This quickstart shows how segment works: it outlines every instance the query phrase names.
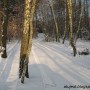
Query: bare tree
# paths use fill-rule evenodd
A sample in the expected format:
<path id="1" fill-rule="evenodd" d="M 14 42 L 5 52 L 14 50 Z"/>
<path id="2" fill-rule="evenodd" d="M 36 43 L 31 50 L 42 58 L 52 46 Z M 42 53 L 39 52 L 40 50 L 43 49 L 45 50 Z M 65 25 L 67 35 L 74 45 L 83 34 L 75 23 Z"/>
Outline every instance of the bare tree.
<path id="1" fill-rule="evenodd" d="M 77 51 L 76 53 L 76 48 L 74 44 L 73 37 L 73 21 L 72 14 L 73 16 L 72 11 L 72 0 L 67 0 L 68 10 L 69 16 L 70 28 L 70 44 L 73 49 L 74 55 L 75 57 L 76 55 Z"/>
<path id="2" fill-rule="evenodd" d="M 25 0 L 24 16 L 24 21 L 23 30 L 21 44 L 20 59 L 19 75 L 19 76 L 21 79 L 21 83 L 24 83 L 24 77 L 27 76 L 25 77 L 29 78 L 28 67 L 29 57 L 32 45 L 32 41 L 33 27 L 33 20 L 34 16 L 35 8 L 37 1 L 38 0 L 30 0 L 32 1 L 28 0 Z"/>
<path id="3" fill-rule="evenodd" d="M 4 50 L 2 54 L 2 58 L 6 58 L 7 56 L 6 48 L 7 40 L 7 32 L 8 20 L 9 16 L 8 15 L 8 0 L 3 0 L 4 4 L 4 12 L 5 14 L 3 26 L 3 30 L 2 35 L 3 33 L 2 41 L 2 45 L 4 48 Z"/>

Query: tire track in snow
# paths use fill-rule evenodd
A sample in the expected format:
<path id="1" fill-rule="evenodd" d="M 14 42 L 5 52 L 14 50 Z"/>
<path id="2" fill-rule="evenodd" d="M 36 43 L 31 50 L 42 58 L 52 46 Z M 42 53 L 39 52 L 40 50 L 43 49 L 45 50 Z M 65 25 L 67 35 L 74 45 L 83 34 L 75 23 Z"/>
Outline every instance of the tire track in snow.
<path id="1" fill-rule="evenodd" d="M 55 49 L 56 49 L 50 46 L 46 46 L 44 45 L 46 49 L 48 49 L 49 51 L 53 51 L 56 54 L 65 59 L 68 61 L 68 63 L 72 63 L 71 61 L 72 61 L 72 59 L 69 57 L 65 55 L 64 55 L 64 53 Z M 90 78 L 89 76 L 90 76 L 90 73 L 89 72 L 90 72 L 90 70 L 86 68 L 85 66 L 83 66 L 84 65 L 76 61 L 76 60 L 73 60 L 74 61 L 74 63 L 77 63 L 78 64 L 78 66 L 75 68 L 76 72 L 78 70 L 81 71 L 82 69 L 83 75 L 85 74 L 86 75 Z M 36 43 L 42 46 L 44 46 L 38 43 Z M 73 65 L 72 68 L 74 68 Z M 81 67 L 81 68 L 78 68 Z M 80 66 L 79 65 L 80 65 Z M 79 66 L 79 67 L 78 67 Z M 85 71 L 84 71 L 85 70 Z M 86 73 L 87 72 L 87 73 Z"/>
<path id="2" fill-rule="evenodd" d="M 66 59 L 68 61 L 68 63 L 73 63 L 71 62 L 72 61 L 71 58 L 69 58 L 63 55 L 63 52 L 59 51 L 49 46 L 46 46 L 44 45 L 44 46 L 38 43 L 36 43 L 39 44 L 41 46 L 47 49 L 50 51 L 54 52 L 55 54 L 63 58 L 63 59 Z M 74 61 L 74 63 L 77 62 L 78 66 L 82 68 L 82 70 L 85 70 L 85 72 L 82 73 L 86 74 L 86 72 L 89 72 L 90 70 L 88 70 L 87 68 L 84 67 L 82 67 L 82 65 L 81 64 L 78 64 L 78 62 L 77 61 Z M 77 69 L 76 70 L 78 70 L 79 69 L 81 71 L 81 69 L 78 68 L 78 67 L 76 67 Z M 89 76 L 90 76 L 90 73 L 87 74 L 88 76 L 90 78 Z M 75 68 L 72 66 L 72 68 Z M 65 63 L 64 60 L 63 61 Z M 59 53 L 58 52 L 59 52 Z M 80 66 L 79 66 L 80 65 Z"/>
<path id="3" fill-rule="evenodd" d="M 20 43 L 17 41 L 14 43 L 10 43 L 12 44 L 7 47 L 7 52 L 13 51 L 11 50 L 18 44 Z M 10 48 L 10 46 L 11 46 L 11 47 Z"/>
<path id="4" fill-rule="evenodd" d="M 11 54 L 10 55 L 7 59 L 9 59 L 7 60 L 6 67 L 5 67 L 5 70 L 3 72 L 0 78 L 0 82 L 1 84 L 0 85 L 1 88 L 0 90 L 15 90 L 14 88 L 16 87 L 16 84 L 17 84 L 17 73 L 19 72 L 17 70 L 18 69 L 18 59 L 16 58 L 17 55 L 19 55 L 19 52 L 18 51 L 19 51 L 19 47 L 20 45 L 18 44 L 13 48 Z M 17 72 L 17 73 L 16 72 Z"/>
<path id="5" fill-rule="evenodd" d="M 19 67 L 19 55 L 18 57 L 19 53 L 19 49 L 18 49 L 16 54 L 15 57 L 16 57 L 13 62 L 12 65 L 11 70 L 7 79 L 7 81 L 8 83 L 11 79 L 11 81 L 15 81 L 13 85 L 11 86 L 13 86 L 13 90 L 16 90 L 17 88 L 18 83 L 19 79 L 18 75 L 20 75 L 18 73 L 19 69 L 18 71 Z M 14 70 L 14 74 L 13 72 Z"/>
<path id="6" fill-rule="evenodd" d="M 38 67 L 41 73 L 43 81 L 44 89 L 45 90 L 49 90 L 49 86 L 54 87 L 56 86 L 54 82 L 49 78 L 46 72 L 45 72 L 43 67 L 39 65 L 38 66 Z M 32 52 L 36 63 L 39 64 L 40 64 L 39 58 L 38 57 L 32 48 Z"/>
<path id="7" fill-rule="evenodd" d="M 3 73 L 3 71 L 5 70 L 5 68 L 9 59 L 8 59 L 8 57 L 10 57 L 12 55 L 12 52 L 15 46 L 16 47 L 17 44 L 19 44 L 16 42 L 15 45 L 11 46 L 12 47 L 8 46 L 8 48 L 10 47 L 10 49 L 8 49 L 8 50 L 10 53 L 9 54 L 8 56 L 7 59 L 1 58 L 2 59 L 0 63 L 0 78 L 2 73 Z M 10 52 L 11 51 L 11 52 Z"/>
<path id="8" fill-rule="evenodd" d="M 17 43 L 14 45 L 9 44 L 11 45 L 7 45 L 7 52 L 12 50 L 13 48 Z M 0 62 L 1 64 L 1 59 L 4 59 L 0 57 Z M 11 47 L 10 48 L 10 46 L 11 46 Z"/>
<path id="9" fill-rule="evenodd" d="M 61 54 L 63 56 L 67 57 L 68 60 L 72 61 L 72 58 L 73 60 L 73 62 L 77 64 L 77 65 L 82 67 L 82 71 L 82 72 L 88 76 L 89 78 L 90 74 L 89 71 L 90 73 L 90 68 L 89 68 L 85 65 L 76 60 L 74 56 L 74 60 L 73 58 L 66 56 L 68 55 L 63 52 L 59 51 L 56 49 L 52 47 L 45 44 L 46 46 L 46 47 L 50 48 L 56 52 L 57 54 L 57 52 Z M 77 70 L 80 68 L 77 67 L 76 66 Z M 84 71 L 85 71 L 85 72 L 84 73 Z M 87 73 L 86 74 L 86 72 L 87 72 Z M 81 69 L 80 69 L 80 70 L 81 70 Z"/>
<path id="10" fill-rule="evenodd" d="M 68 80 L 68 79 L 71 79 L 69 81 L 75 85 L 76 84 L 77 85 L 78 84 L 78 85 L 83 85 L 82 83 L 74 79 L 75 79 L 68 75 L 67 73 L 63 71 L 63 70 L 61 71 L 61 68 L 59 67 L 60 71 L 59 73 L 62 74 L 62 76 L 64 76 L 63 74 L 65 74 L 65 76 L 67 76 L 67 77 L 63 77 L 66 78 Z M 38 46 L 41 48 L 41 45 Z M 43 45 L 44 49 L 46 49 Z M 80 90 L 82 90 L 81 88 Z M 51 51 L 51 50 L 48 50 Z M 53 52 L 53 49 L 52 52 Z M 37 44 L 36 45 L 37 46 Z M 49 49 L 49 48 L 48 48 Z M 48 52 L 48 51 L 47 51 Z M 55 66 L 55 65 L 54 65 Z M 56 66 L 57 67 L 57 66 Z M 62 73 L 63 73 L 63 74 Z"/>
<path id="11" fill-rule="evenodd" d="M 64 56 L 70 59 L 73 59 L 69 57 L 67 56 L 69 55 L 65 54 L 62 50 L 62 52 L 56 49 L 50 45 L 48 44 L 49 45 L 45 44 L 43 44 L 55 51 L 60 53 Z M 84 67 L 89 70 L 90 70 L 90 68 L 87 66 L 81 63 L 75 59 L 74 59 L 76 63 L 77 61 L 77 65 L 78 63 L 79 65 Z M 59 47 L 58 44 L 57 47 Z"/>

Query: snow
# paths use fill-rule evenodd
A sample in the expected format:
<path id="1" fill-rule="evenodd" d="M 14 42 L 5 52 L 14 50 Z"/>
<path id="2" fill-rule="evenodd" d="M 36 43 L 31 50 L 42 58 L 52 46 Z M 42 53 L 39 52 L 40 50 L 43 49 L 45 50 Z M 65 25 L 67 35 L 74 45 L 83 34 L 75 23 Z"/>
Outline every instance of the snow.
<path id="1" fill-rule="evenodd" d="M 60 43 L 52 42 L 46 42 L 42 39 L 44 38 L 42 34 L 41 33 L 37 39 L 33 39 L 33 44 L 30 56 L 29 63 L 29 72 L 30 78 L 28 79 L 25 78 L 25 83 L 23 84 L 21 84 L 20 80 L 18 77 L 19 58 L 20 50 L 20 44 L 19 42 L 9 43 L 7 47 L 8 58 L 6 59 L 2 59 L 0 56 L 0 90 L 70 90 L 68 89 L 75 90 L 90 90 L 90 55 L 78 55 L 75 57 L 73 57 L 72 50 L 72 49 L 70 46 L 68 41 L 66 41 L 64 45 Z M 82 50 L 86 48 L 90 49 L 90 42 L 86 41 L 87 42 L 79 40 L 78 39 L 76 46 L 78 51 Z"/>

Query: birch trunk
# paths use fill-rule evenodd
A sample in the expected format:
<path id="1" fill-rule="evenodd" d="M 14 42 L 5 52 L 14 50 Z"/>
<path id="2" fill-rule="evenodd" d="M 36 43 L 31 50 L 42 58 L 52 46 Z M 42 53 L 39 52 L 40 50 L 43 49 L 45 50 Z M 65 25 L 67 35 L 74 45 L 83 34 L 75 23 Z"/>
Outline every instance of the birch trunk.
<path id="1" fill-rule="evenodd" d="M 33 34 L 32 36 L 33 32 L 33 22 L 34 14 L 36 3 L 37 0 L 25 0 L 25 4 L 24 15 L 24 21 L 23 30 L 21 44 L 20 59 L 19 75 L 20 79 L 21 77 L 21 82 L 24 83 L 24 77 L 27 76 L 25 77 L 29 78 L 28 67 L 29 57 L 32 45 L 32 38 Z"/>
<path id="2" fill-rule="evenodd" d="M 83 3 L 81 6 L 81 10 L 79 22 L 78 29 L 76 33 L 75 42 L 75 44 L 77 40 L 79 35 L 81 23 L 83 13 L 84 9 L 83 5 L 84 7 Z"/>
<path id="3" fill-rule="evenodd" d="M 65 0 L 65 29 L 63 39 L 63 44 L 64 44 L 66 36 L 67 28 L 67 1 Z"/>
<path id="4" fill-rule="evenodd" d="M 28 76 L 25 77 L 29 77 L 28 71 L 26 69 L 26 67 L 24 61 L 26 60 L 28 63 L 27 52 L 28 46 L 29 32 L 29 22 L 30 14 L 31 4 L 31 0 L 25 0 L 25 4 L 24 13 L 24 19 L 23 30 L 22 35 L 21 46 L 20 55 L 20 59 L 19 72 L 19 78 L 21 78 L 21 82 L 24 83 L 24 79 L 26 72 L 27 71 L 27 74 Z M 28 68 L 28 64 L 27 62 L 27 66 Z"/>
<path id="5" fill-rule="evenodd" d="M 75 57 L 76 55 L 76 48 L 74 44 L 73 37 L 73 26 L 72 13 L 72 0 L 67 0 L 68 10 L 69 16 L 70 28 L 70 44 L 73 49 L 74 55 Z"/>
<path id="6" fill-rule="evenodd" d="M 59 31 L 57 22 L 55 16 L 53 6 L 53 2 L 51 1 L 49 5 L 50 6 L 53 17 L 55 25 L 56 31 L 56 43 L 57 41 L 60 42 L 59 37 Z"/>

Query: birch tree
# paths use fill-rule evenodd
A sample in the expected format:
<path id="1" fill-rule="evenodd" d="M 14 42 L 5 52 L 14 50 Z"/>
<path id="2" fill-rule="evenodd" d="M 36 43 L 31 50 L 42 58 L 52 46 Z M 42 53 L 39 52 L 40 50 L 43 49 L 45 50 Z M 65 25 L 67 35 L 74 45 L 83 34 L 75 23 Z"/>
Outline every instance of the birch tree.
<path id="1" fill-rule="evenodd" d="M 19 78 L 21 78 L 21 83 L 24 83 L 24 77 L 27 76 L 25 77 L 29 78 L 28 68 L 29 56 L 31 49 L 32 45 L 32 41 L 33 27 L 33 21 L 35 8 L 37 0 L 25 0 L 24 16 L 24 21 L 23 30 L 21 44 L 20 59 L 19 75 Z"/>
<path id="2" fill-rule="evenodd" d="M 63 44 L 64 44 L 66 36 L 67 28 L 67 0 L 65 0 L 65 27 L 63 39 Z"/>
<path id="3" fill-rule="evenodd" d="M 73 49 L 74 55 L 75 57 L 76 55 L 76 48 L 74 44 L 73 35 L 73 21 L 72 14 L 73 16 L 72 11 L 72 0 L 67 0 L 68 9 L 69 17 L 70 29 L 70 44 Z"/>
<path id="4" fill-rule="evenodd" d="M 53 1 L 51 1 L 49 5 L 50 5 L 51 10 L 53 17 L 55 25 L 56 31 L 56 41 L 60 42 L 59 37 L 59 31 L 57 21 L 55 17 L 55 15 L 53 5 Z"/>

